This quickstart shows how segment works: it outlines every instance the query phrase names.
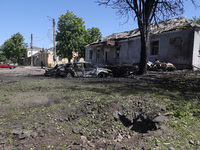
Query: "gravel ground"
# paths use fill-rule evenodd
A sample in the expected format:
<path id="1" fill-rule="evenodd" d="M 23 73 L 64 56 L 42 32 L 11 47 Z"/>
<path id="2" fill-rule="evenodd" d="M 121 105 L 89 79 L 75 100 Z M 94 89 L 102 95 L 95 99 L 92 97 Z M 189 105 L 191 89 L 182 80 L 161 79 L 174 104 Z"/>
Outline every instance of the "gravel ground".
<path id="1" fill-rule="evenodd" d="M 27 66 L 23 67 L 18 67 L 14 69 L 2 68 L 0 68 L 0 82 L 10 82 L 14 81 L 23 80 L 25 76 L 26 77 L 31 77 L 38 76 L 36 77 L 43 76 L 44 76 L 45 69 L 43 69 L 39 67 L 34 67 Z"/>
<path id="2" fill-rule="evenodd" d="M 33 67 L 27 66 L 25 67 L 18 67 L 14 69 L 0 68 L 0 75 L 16 76 L 25 75 L 23 76 L 30 75 L 43 75 L 45 71 L 46 70 L 39 67 Z"/>

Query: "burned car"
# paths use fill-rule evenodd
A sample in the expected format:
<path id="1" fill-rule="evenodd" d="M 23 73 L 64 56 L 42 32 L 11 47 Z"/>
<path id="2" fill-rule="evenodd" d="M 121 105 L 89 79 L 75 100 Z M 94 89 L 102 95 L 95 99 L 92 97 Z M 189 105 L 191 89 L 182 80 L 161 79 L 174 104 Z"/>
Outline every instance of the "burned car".
<path id="1" fill-rule="evenodd" d="M 45 75 L 48 75 L 53 76 L 51 75 L 57 76 L 61 76 L 69 78 L 74 77 L 98 77 L 102 78 L 104 77 L 108 77 L 112 76 L 112 71 L 108 69 L 104 68 L 100 68 L 95 66 L 88 62 L 77 62 L 73 63 L 68 63 L 60 65 L 58 65 L 55 67 L 54 68 L 45 70 Z"/>
<path id="2" fill-rule="evenodd" d="M 124 64 L 126 65 L 109 65 L 105 66 L 106 68 L 112 70 L 113 76 L 116 77 L 130 77 L 135 75 L 136 74 L 137 74 L 139 68 L 138 65 Z"/>
<path id="3" fill-rule="evenodd" d="M 176 68 L 172 63 L 166 62 L 161 62 L 160 60 L 156 60 L 154 63 L 149 61 L 147 63 L 147 69 L 151 71 L 172 71 L 176 70 Z"/>
<path id="4" fill-rule="evenodd" d="M 44 75 L 47 76 L 60 76 L 60 71 L 61 73 L 60 69 L 61 71 L 64 66 L 64 64 L 59 65 L 57 64 L 54 68 L 46 69 L 45 68 L 45 72 Z"/>

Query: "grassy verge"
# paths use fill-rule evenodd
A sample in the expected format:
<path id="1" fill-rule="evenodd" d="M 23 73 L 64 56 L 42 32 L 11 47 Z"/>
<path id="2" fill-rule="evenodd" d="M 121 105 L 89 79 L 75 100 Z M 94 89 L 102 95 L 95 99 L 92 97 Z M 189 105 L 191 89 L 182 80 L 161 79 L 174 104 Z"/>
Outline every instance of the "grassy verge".
<path id="1" fill-rule="evenodd" d="M 100 139 L 105 139 L 108 141 L 115 141 L 120 142 L 122 147 L 126 149 L 141 149 L 141 147 L 160 149 L 168 149 L 170 146 L 176 149 L 193 149 L 198 148 L 200 139 L 200 76 L 185 76 L 183 77 L 166 78 L 160 82 L 129 79 L 74 79 L 70 80 L 66 79 L 41 78 L 32 80 L 24 80 L 7 84 L 1 85 L 0 94 L 0 105 L 1 109 L 0 118 L 0 129 L 6 132 L 7 145 L 12 145 L 13 149 L 23 148 L 25 144 L 9 133 L 14 129 L 19 128 L 23 130 L 34 130 L 39 134 L 36 138 L 32 139 L 32 145 L 29 149 L 61 149 L 72 148 L 83 135 L 90 141 L 97 146 Z M 144 112 L 156 116 L 158 108 L 166 108 L 165 115 L 169 117 L 170 121 L 164 124 L 171 129 L 161 135 L 156 136 L 149 133 L 142 133 L 136 132 L 126 127 L 122 122 L 114 120 L 113 113 L 117 110 L 122 110 L 128 114 L 139 107 Z M 123 137 L 122 141 L 116 139 L 119 134 Z M 112 146 L 103 145 L 105 149 L 110 149 Z M 130 142 L 135 138 L 135 142 Z"/>

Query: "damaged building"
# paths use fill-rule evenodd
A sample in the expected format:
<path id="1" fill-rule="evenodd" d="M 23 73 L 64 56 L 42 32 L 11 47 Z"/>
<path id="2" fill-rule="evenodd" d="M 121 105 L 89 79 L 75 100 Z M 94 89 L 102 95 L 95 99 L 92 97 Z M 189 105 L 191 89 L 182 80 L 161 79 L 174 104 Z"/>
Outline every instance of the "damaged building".
<path id="1" fill-rule="evenodd" d="M 177 69 L 200 69 L 200 25 L 197 24 L 190 20 L 185 17 L 178 18 L 167 20 L 156 24 L 152 24 L 150 30 L 150 37 L 148 53 L 148 61 L 154 62 L 157 59 L 161 61 L 173 63 Z M 95 65 L 99 66 L 108 64 L 110 65 L 114 65 L 135 64 L 139 63 L 140 57 L 141 46 L 139 29 L 135 29 L 135 30 L 112 34 L 86 46 L 85 57 L 85 61 L 90 62 Z"/>

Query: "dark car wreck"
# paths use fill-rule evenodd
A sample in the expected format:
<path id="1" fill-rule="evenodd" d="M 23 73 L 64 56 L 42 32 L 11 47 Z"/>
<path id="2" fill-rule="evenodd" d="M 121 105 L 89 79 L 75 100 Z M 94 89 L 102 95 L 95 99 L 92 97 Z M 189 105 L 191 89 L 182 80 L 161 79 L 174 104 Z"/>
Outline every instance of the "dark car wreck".
<path id="1" fill-rule="evenodd" d="M 60 76 L 69 78 L 74 77 L 101 77 L 99 78 L 107 77 L 111 77 L 113 75 L 111 70 L 104 68 L 100 68 L 95 66 L 88 62 L 77 62 L 73 63 L 69 63 L 58 65 L 51 69 L 46 69 L 44 75 L 47 76 Z"/>

